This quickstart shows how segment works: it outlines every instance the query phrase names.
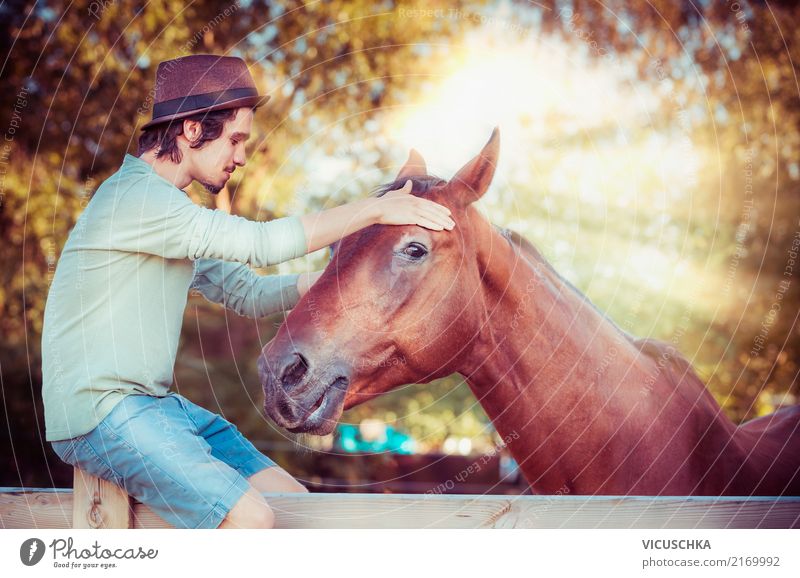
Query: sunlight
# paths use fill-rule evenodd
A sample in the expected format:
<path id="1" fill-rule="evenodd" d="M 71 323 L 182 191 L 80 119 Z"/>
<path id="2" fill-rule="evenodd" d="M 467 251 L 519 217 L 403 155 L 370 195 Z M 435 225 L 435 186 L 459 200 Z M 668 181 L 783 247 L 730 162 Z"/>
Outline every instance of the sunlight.
<path id="1" fill-rule="evenodd" d="M 479 204 L 491 220 L 510 226 L 532 239 L 537 239 L 535 228 L 554 219 L 577 226 L 587 212 L 628 223 L 639 223 L 638 212 L 656 213 L 660 228 L 626 230 L 613 222 L 606 223 L 604 235 L 634 237 L 643 248 L 636 251 L 632 267 L 652 291 L 667 288 L 678 247 L 674 242 L 684 236 L 673 230 L 681 224 L 670 222 L 669 207 L 691 197 L 700 153 L 681 132 L 677 118 L 665 118 L 658 112 L 662 97 L 657 84 L 634 80 L 624 63 L 591 60 L 581 48 L 542 38 L 510 39 L 499 37 L 496 31 L 482 29 L 467 35 L 458 49 L 453 50 L 435 70 L 449 71 L 429 85 L 422 85 L 414 104 L 391 114 L 385 126 L 393 141 L 422 152 L 430 172 L 449 179 L 486 141 L 495 125 L 501 129 L 501 155 L 492 188 Z M 624 259 L 614 259 L 605 265 L 623 275 L 627 268 Z M 578 229 L 570 247 L 586 235 Z M 671 236 L 665 238 L 664 230 L 670 226 Z"/>
<path id="2" fill-rule="evenodd" d="M 628 124 L 640 113 L 648 114 L 658 101 L 651 94 L 632 105 L 624 85 L 624 72 L 616 67 L 591 64 L 577 51 L 554 41 L 546 42 L 532 38 L 522 42 L 499 39 L 484 29 L 467 36 L 462 46 L 439 69 L 452 71 L 431 87 L 424 87 L 419 100 L 391 119 L 388 128 L 394 139 L 406 146 L 418 149 L 426 158 L 432 172 L 448 175 L 458 169 L 487 139 L 493 127 L 501 127 L 503 152 L 498 170 L 501 178 L 512 176 L 522 168 L 530 170 L 530 152 L 546 143 L 559 145 L 556 137 L 565 138 L 610 124 Z"/>

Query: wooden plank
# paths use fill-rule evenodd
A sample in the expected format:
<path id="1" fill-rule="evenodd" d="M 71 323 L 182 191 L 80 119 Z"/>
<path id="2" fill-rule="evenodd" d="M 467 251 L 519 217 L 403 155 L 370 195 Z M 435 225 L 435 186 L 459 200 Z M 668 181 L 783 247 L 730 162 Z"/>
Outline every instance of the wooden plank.
<path id="1" fill-rule="evenodd" d="M 586 497 L 580 496 L 558 497 L 545 496 L 381 495 L 338 494 L 333 499 L 330 494 L 307 494 L 303 495 L 265 496 L 277 515 L 278 527 L 291 528 L 782 528 L 800 527 L 800 498 L 715 498 Z"/>
<path id="2" fill-rule="evenodd" d="M 73 505 L 73 495 L 72 490 L 51 490 L 8 488 L 1 488 L 0 493 L 0 528 L 7 529 L 11 528 L 42 529 L 66 529 L 72 527 Z"/>
<path id="3" fill-rule="evenodd" d="M 80 529 L 95 529 L 99 528 L 116 529 L 128 529 L 132 527 L 132 506 L 131 499 L 123 489 L 108 481 L 91 475 L 74 467 L 73 518 L 73 528 Z"/>
<path id="4" fill-rule="evenodd" d="M 652 497 L 508 496 L 379 494 L 264 494 L 276 514 L 278 527 L 283 528 L 674 528 L 678 529 L 723 528 L 800 528 L 800 497 L 764 498 Z M 0 488 L 0 528 L 71 528 L 72 491 Z M 145 506 L 137 503 L 133 509 L 133 528 L 165 528 L 169 526 Z"/>

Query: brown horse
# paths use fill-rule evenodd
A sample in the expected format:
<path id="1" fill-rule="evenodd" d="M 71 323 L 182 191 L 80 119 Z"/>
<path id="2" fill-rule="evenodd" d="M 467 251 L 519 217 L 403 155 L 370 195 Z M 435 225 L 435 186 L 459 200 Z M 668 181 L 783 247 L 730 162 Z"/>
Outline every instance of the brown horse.
<path id="1" fill-rule="evenodd" d="M 457 225 L 452 231 L 435 232 L 418 226 L 372 226 L 341 240 L 325 272 L 289 315 L 274 339 L 264 347 L 259 363 L 267 414 L 279 425 L 292 431 L 325 434 L 332 431 L 343 411 L 403 384 L 428 382 L 457 372 L 463 375 L 520 466 L 535 493 L 634 495 L 800 495 L 800 407 L 792 407 L 737 427 L 726 416 L 685 359 L 666 343 L 630 337 L 597 310 L 583 295 L 558 274 L 529 242 L 486 221 L 472 204 L 489 188 L 498 157 L 499 135 L 496 129 L 486 147 L 449 182 L 428 175 L 422 158 L 414 150 L 389 191 L 411 178 L 414 193 L 448 206 Z"/>

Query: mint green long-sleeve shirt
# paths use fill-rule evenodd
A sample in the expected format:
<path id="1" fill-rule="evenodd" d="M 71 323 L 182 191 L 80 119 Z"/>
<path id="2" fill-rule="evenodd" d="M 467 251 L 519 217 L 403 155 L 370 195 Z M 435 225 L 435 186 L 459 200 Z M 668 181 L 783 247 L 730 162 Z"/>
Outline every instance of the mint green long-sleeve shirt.
<path id="1" fill-rule="evenodd" d="M 308 246 L 299 217 L 288 217 L 266 222 L 256 222 L 197 205 L 185 193 L 157 174 L 147 162 L 127 154 L 120 169 L 100 185 L 71 231 L 58 262 L 46 302 L 42 340 L 43 395 L 47 441 L 72 438 L 91 431 L 128 394 L 168 395 L 171 384 L 183 317 L 189 290 L 194 287 L 210 301 L 222 304 L 243 316 L 258 317 L 294 307 L 299 298 L 296 275 L 260 276 L 247 265 L 263 267 L 305 255 Z"/>

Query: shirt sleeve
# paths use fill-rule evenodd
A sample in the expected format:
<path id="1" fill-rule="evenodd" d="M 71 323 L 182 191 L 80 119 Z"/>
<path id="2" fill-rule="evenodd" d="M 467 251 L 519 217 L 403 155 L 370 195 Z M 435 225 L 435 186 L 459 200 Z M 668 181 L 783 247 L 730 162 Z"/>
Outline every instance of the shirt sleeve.
<path id="1" fill-rule="evenodd" d="M 255 267 L 265 267 L 299 257 L 307 253 L 307 240 L 299 217 L 291 216 L 264 222 L 253 221 L 218 210 L 209 209 L 196 204 L 182 191 L 161 180 L 146 177 L 138 180 L 119 195 L 111 215 L 110 244 L 113 249 L 154 254 L 167 258 L 198 260 L 202 258 L 217 259 L 248 264 Z"/>
<path id="2" fill-rule="evenodd" d="M 195 261 L 192 288 L 197 290 L 209 301 L 220 304 L 242 316 L 258 318 L 293 308 L 300 298 L 297 288 L 298 274 L 286 275 L 259 275 L 246 265 L 233 262 L 210 259 L 200 259 Z"/>

